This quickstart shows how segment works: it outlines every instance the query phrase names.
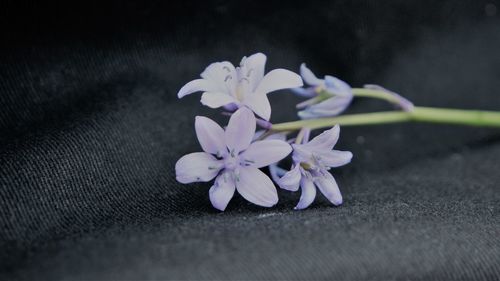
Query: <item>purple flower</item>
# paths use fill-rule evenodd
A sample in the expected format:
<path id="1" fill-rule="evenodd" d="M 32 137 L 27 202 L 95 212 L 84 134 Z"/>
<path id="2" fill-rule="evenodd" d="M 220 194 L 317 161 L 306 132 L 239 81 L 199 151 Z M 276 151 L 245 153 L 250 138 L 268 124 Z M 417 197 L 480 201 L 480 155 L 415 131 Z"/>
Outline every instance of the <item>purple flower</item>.
<path id="1" fill-rule="evenodd" d="M 329 201 L 335 205 L 342 205 L 342 196 L 334 178 L 328 170 L 331 168 L 342 166 L 350 162 L 352 158 L 352 153 L 347 151 L 332 150 L 339 137 L 339 133 L 340 127 L 337 125 L 331 129 L 325 131 L 308 142 L 308 137 L 305 137 L 302 144 L 292 144 L 293 150 L 292 158 L 294 163 L 291 170 L 286 173 L 276 181 L 281 188 L 292 191 L 297 191 L 300 185 L 302 191 L 300 199 L 295 209 L 303 209 L 308 207 L 313 201 L 316 195 L 316 186 Z M 284 174 L 279 170 L 275 170 L 274 173 L 279 174 Z"/>
<path id="2" fill-rule="evenodd" d="M 282 89 L 299 87 L 304 85 L 300 76 L 288 70 L 282 69 L 275 69 L 264 75 L 265 70 L 266 56 L 260 52 L 249 57 L 244 57 L 241 61 L 240 66 L 235 68 L 231 63 L 226 61 L 213 63 L 207 67 L 201 75 L 202 79 L 197 79 L 190 82 L 183 86 L 178 93 L 178 97 L 181 98 L 194 92 L 203 91 L 201 99 L 201 103 L 212 108 L 218 108 L 223 106 L 229 110 L 238 108 L 245 106 L 249 108 L 259 116 L 268 121 L 271 114 L 271 107 L 266 93 Z"/>
<path id="3" fill-rule="evenodd" d="M 209 192 L 210 201 L 215 208 L 223 211 L 233 196 L 236 189 L 246 200 L 255 204 L 266 207 L 270 207 L 276 204 L 278 200 L 276 188 L 268 176 L 258 169 L 276 162 L 289 155 L 292 149 L 288 143 L 280 140 L 265 140 L 252 142 L 256 127 L 256 119 L 253 113 L 248 109 L 244 107 L 237 110 L 231 117 L 225 131 L 216 123 L 209 118 L 196 116 L 195 126 L 197 137 L 204 152 L 199 152 L 188 154 L 179 159 L 175 167 L 177 181 L 185 184 L 195 182 L 208 182 L 215 178 L 215 182 Z"/>
<path id="4" fill-rule="evenodd" d="M 300 69 L 301 76 L 308 87 L 294 89 L 294 92 L 298 95 L 311 98 L 297 105 L 297 109 L 305 109 L 298 113 L 299 117 L 303 119 L 307 119 L 332 116 L 338 115 L 348 107 L 352 100 L 353 94 L 349 85 L 343 81 L 333 76 L 326 75 L 324 79 L 318 79 L 310 69 L 303 63 Z"/>

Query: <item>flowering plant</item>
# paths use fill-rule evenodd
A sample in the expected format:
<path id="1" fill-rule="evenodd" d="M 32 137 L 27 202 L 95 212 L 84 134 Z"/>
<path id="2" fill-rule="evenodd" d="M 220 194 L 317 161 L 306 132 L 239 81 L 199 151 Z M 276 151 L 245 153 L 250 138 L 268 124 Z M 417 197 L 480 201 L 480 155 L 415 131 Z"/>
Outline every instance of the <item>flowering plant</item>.
<path id="1" fill-rule="evenodd" d="M 340 125 L 368 125 L 411 121 L 500 127 L 500 112 L 418 107 L 400 95 L 377 85 L 366 85 L 362 88 L 354 88 L 338 78 L 328 75 L 320 79 L 303 63 L 300 68 L 300 76 L 286 69 L 276 69 L 265 74 L 266 55 L 258 53 L 242 59 L 238 68 L 228 61 L 212 63 L 201 73 L 201 77 L 184 85 L 177 94 L 179 98 L 202 91 L 201 103 L 212 108 L 224 108 L 224 114 L 231 116 L 225 130 L 210 118 L 199 116 L 195 117 L 195 131 L 203 152 L 190 153 L 180 158 L 175 165 L 176 178 L 180 183 L 207 182 L 215 180 L 209 191 L 210 201 L 215 208 L 224 211 L 236 191 L 248 201 L 263 207 L 273 207 L 278 201 L 277 191 L 273 181 L 282 189 L 295 192 L 301 189 L 301 196 L 295 209 L 306 209 L 316 198 L 316 187 L 335 206 L 342 204 L 342 195 L 330 169 L 348 164 L 353 156 L 351 152 L 333 149 L 339 137 Z M 297 105 L 298 115 L 302 120 L 275 124 L 270 123 L 272 109 L 267 96 L 269 92 L 290 88 L 295 94 L 308 99 Z M 382 99 L 395 105 L 398 109 L 393 111 L 345 115 L 338 116 L 350 105 L 353 97 Z M 288 171 L 278 166 L 279 162 L 290 155 L 292 159 L 292 165 Z M 311 139 L 311 130 L 328 128 Z M 271 178 L 261 171 L 262 167 L 268 167 Z M 263 129 L 256 131 L 257 125 Z"/>

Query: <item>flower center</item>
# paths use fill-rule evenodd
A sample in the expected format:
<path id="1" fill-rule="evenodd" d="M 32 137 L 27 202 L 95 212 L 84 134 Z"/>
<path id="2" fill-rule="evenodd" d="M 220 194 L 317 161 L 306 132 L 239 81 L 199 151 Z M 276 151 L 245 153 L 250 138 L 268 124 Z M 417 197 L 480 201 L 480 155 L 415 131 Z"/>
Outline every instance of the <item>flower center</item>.
<path id="1" fill-rule="evenodd" d="M 310 170 L 312 167 L 309 163 L 305 162 L 301 162 L 300 165 L 303 169 L 308 170 Z"/>
<path id="2" fill-rule="evenodd" d="M 234 156 L 231 152 L 224 160 L 224 165 L 227 170 L 235 171 L 240 165 L 240 160 L 238 155 Z"/>

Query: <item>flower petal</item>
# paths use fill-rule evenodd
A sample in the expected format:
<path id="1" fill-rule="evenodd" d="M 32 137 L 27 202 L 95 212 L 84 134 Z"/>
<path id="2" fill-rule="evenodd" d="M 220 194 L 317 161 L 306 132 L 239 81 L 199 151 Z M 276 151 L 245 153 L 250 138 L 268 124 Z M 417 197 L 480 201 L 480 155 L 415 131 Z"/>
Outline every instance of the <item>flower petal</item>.
<path id="1" fill-rule="evenodd" d="M 311 180 L 304 178 L 303 178 L 300 183 L 301 189 L 301 194 L 300 199 L 298 203 L 294 209 L 299 210 L 304 209 L 310 206 L 310 205 L 314 200 L 316 196 L 316 188 L 314 184 Z"/>
<path id="2" fill-rule="evenodd" d="M 179 91 L 177 95 L 179 99 L 180 98 L 198 91 L 214 91 L 218 88 L 217 87 L 213 82 L 203 79 L 197 79 L 192 81 L 191 81 L 184 85 Z"/>
<path id="3" fill-rule="evenodd" d="M 235 185 L 234 181 L 231 176 L 227 173 L 223 173 L 217 177 L 214 184 L 209 191 L 209 197 L 213 207 L 221 211 L 224 211 L 234 194 L 235 190 Z"/>
<path id="4" fill-rule="evenodd" d="M 265 55 L 261 53 L 257 53 L 247 57 L 243 58 L 240 64 L 241 68 L 243 72 L 242 74 L 249 79 L 251 89 L 253 92 L 264 77 L 266 58 L 267 59 Z"/>
<path id="5" fill-rule="evenodd" d="M 231 63 L 227 61 L 219 62 L 210 64 L 204 71 L 201 75 L 201 77 L 212 82 L 217 87 L 216 91 L 227 93 L 233 93 L 236 87 L 238 79 L 235 67 Z"/>
<path id="6" fill-rule="evenodd" d="M 312 105 L 308 107 L 304 110 L 299 112 L 298 114 L 301 119 L 308 119 L 324 117 L 334 116 L 338 115 L 344 111 L 350 104 L 352 100 L 352 96 L 344 96 L 336 95 L 332 97 L 317 104 Z"/>
<path id="7" fill-rule="evenodd" d="M 227 153 L 225 142 L 224 131 L 217 123 L 210 119 L 206 117 L 200 116 L 195 116 L 195 128 L 198 140 L 202 148 L 205 152 L 221 156 Z"/>
<path id="8" fill-rule="evenodd" d="M 239 178 L 236 183 L 236 188 L 241 195 L 248 201 L 260 206 L 269 207 L 274 206 L 278 202 L 278 198 L 276 189 L 274 185 L 267 175 L 258 169 L 254 167 L 240 167 Z"/>
<path id="9" fill-rule="evenodd" d="M 270 165 L 269 166 L 269 172 L 273 181 L 278 182 L 280 178 L 281 177 L 289 171 L 277 166 L 277 164 L 272 164 Z"/>
<path id="10" fill-rule="evenodd" d="M 295 165 L 295 167 L 286 173 L 277 182 L 277 183 L 280 187 L 280 188 L 291 191 L 297 191 L 299 187 L 302 176 L 300 170 L 300 165 Z"/>
<path id="11" fill-rule="evenodd" d="M 283 69 L 275 69 L 266 74 L 254 92 L 261 94 L 266 94 L 273 91 L 290 88 L 295 88 L 303 86 L 302 78 L 297 74 L 291 71 Z"/>
<path id="12" fill-rule="evenodd" d="M 237 154 L 241 151 L 245 150 L 250 144 L 252 140 L 255 133 L 256 125 L 256 119 L 253 113 L 248 108 L 242 107 L 232 114 L 225 132 L 225 138 L 227 146 L 231 152 Z"/>
<path id="13" fill-rule="evenodd" d="M 269 101 L 266 95 L 265 94 L 255 93 L 250 93 L 245 99 L 242 103 L 246 105 L 259 116 L 264 119 L 264 120 L 269 121 L 271 114 L 271 106 Z"/>
<path id="14" fill-rule="evenodd" d="M 287 156 L 292 150 L 292 148 L 287 142 L 279 140 L 263 140 L 251 143 L 250 145 L 240 156 L 243 161 L 250 166 L 258 168 L 270 165 L 279 161 Z"/>
<path id="15" fill-rule="evenodd" d="M 217 92 L 206 92 L 202 94 L 201 101 L 202 104 L 211 108 L 218 108 L 222 106 L 236 102 L 236 100 L 231 96 L 225 93 Z"/>
<path id="16" fill-rule="evenodd" d="M 308 87 L 304 88 L 303 87 L 299 88 L 295 88 L 291 89 L 296 95 L 306 98 L 311 98 L 317 96 L 317 92 L 316 92 L 314 87 Z"/>
<path id="17" fill-rule="evenodd" d="M 325 197 L 332 203 L 337 206 L 341 204 L 342 204 L 342 196 L 339 189 L 337 184 L 334 178 L 329 172 L 325 171 L 323 176 L 315 178 L 315 182 L 318 187 Z"/>
<path id="18" fill-rule="evenodd" d="M 345 82 L 333 76 L 328 75 L 326 76 L 325 77 L 325 85 L 327 89 L 332 91 L 337 95 L 339 95 L 352 96 L 351 87 Z"/>
<path id="19" fill-rule="evenodd" d="M 316 150 L 321 151 L 323 152 L 332 150 L 334 146 L 337 142 L 339 138 L 340 130 L 340 129 L 339 125 L 335 125 L 334 127 L 328 130 L 326 130 L 319 135 L 315 137 L 309 142 L 303 145 L 302 146 L 308 149 Z"/>
<path id="20" fill-rule="evenodd" d="M 325 152 L 321 154 L 321 163 L 326 166 L 331 167 L 339 167 L 347 164 L 350 163 L 353 155 L 351 152 L 347 151 L 342 151 L 335 150 L 331 151 L 325 151 Z"/>
<path id="21" fill-rule="evenodd" d="M 311 70 L 307 67 L 305 63 L 302 63 L 300 67 L 300 73 L 305 83 L 309 85 L 316 86 L 323 84 L 323 80 L 317 78 Z"/>
<path id="22" fill-rule="evenodd" d="M 186 183 L 199 182 L 206 182 L 212 180 L 219 172 L 223 166 L 223 163 L 210 154 L 203 152 L 198 152 L 185 155 L 178 160 L 175 166 L 176 174 L 176 178 L 178 182 L 186 184 Z"/>
<path id="23" fill-rule="evenodd" d="M 273 139 L 278 140 L 286 141 L 286 134 L 284 133 L 274 133 L 270 135 L 265 138 L 265 139 L 269 140 Z"/>

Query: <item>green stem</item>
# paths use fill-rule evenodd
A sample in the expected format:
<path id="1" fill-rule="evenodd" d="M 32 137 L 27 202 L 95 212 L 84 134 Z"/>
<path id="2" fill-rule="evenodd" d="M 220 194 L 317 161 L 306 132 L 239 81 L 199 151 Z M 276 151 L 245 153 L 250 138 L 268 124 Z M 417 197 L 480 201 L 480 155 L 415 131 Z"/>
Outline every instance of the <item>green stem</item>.
<path id="1" fill-rule="evenodd" d="M 391 103 L 396 104 L 400 103 L 397 97 L 386 92 L 377 90 L 361 88 L 352 88 L 352 92 L 355 97 L 373 98 L 378 99 L 384 100 Z"/>
<path id="2" fill-rule="evenodd" d="M 274 124 L 271 130 L 275 132 L 294 131 L 306 127 L 311 129 L 315 129 L 331 127 L 337 124 L 344 126 L 375 125 L 382 124 L 406 122 L 419 122 L 462 125 L 485 127 L 500 127 L 500 112 L 492 111 L 469 110 L 451 109 L 424 107 L 415 107 L 412 111 L 408 112 L 402 111 L 395 111 L 345 115 L 335 117 L 303 120 Z"/>

